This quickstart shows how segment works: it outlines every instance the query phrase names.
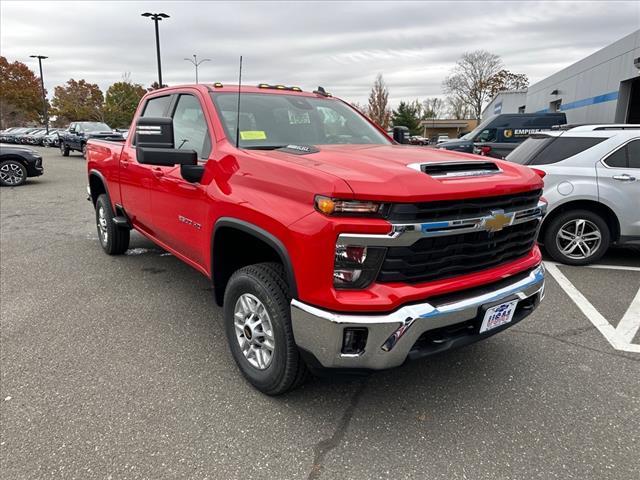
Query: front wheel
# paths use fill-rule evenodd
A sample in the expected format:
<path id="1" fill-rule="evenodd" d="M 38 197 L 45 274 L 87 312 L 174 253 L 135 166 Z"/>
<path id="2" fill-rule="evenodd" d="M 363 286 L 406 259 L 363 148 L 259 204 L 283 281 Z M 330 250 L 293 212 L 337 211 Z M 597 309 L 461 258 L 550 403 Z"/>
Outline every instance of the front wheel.
<path id="1" fill-rule="evenodd" d="M 118 227 L 113 221 L 114 214 L 106 194 L 100 194 L 95 204 L 96 216 L 96 224 L 100 243 L 106 254 L 113 255 L 123 254 L 128 248 L 130 237 L 130 231 L 125 228 Z"/>
<path id="2" fill-rule="evenodd" d="M 24 184 L 27 178 L 27 169 L 23 164 L 16 160 L 5 160 L 0 163 L 0 185 L 5 186 L 18 186 Z"/>
<path id="3" fill-rule="evenodd" d="M 85 144 L 83 144 L 81 149 L 82 155 L 83 158 L 86 159 L 87 147 L 87 145 Z"/>
<path id="4" fill-rule="evenodd" d="M 606 252 L 610 244 L 610 230 L 605 220 L 598 214 L 585 210 L 573 210 L 561 214 L 554 218 L 545 230 L 544 241 L 545 248 L 551 257 L 556 261 L 570 265 L 587 265 L 600 259 Z"/>
<path id="5" fill-rule="evenodd" d="M 68 157 L 69 155 L 70 149 L 64 142 L 60 141 L 59 146 L 62 156 Z"/>
<path id="6" fill-rule="evenodd" d="M 290 317 L 290 309 L 287 282 L 282 265 L 275 263 L 262 263 L 241 268 L 233 274 L 228 283 L 224 297 L 224 321 L 226 335 L 233 358 L 244 376 L 254 387 L 268 395 L 278 395 L 294 389 L 303 382 L 307 374 L 307 369 L 294 341 Z"/>

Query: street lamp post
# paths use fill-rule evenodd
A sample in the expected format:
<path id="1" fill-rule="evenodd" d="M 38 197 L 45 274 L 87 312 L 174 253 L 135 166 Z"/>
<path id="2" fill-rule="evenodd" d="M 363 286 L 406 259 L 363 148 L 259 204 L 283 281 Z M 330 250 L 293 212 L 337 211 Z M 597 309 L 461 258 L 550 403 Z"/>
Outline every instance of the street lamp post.
<path id="1" fill-rule="evenodd" d="M 158 78 L 159 88 L 163 87 L 162 79 L 161 62 L 160 54 L 159 31 L 158 22 L 165 18 L 169 18 L 169 15 L 162 13 L 152 13 L 147 12 L 140 15 L 146 17 L 150 17 L 154 21 L 155 25 L 156 48 L 157 58 L 158 74 Z"/>
<path id="2" fill-rule="evenodd" d="M 198 68 L 200 64 L 207 61 L 211 61 L 211 59 L 206 58 L 199 61 L 197 59 L 197 55 L 193 53 L 193 59 L 187 58 L 183 59 L 193 64 L 195 68 L 195 83 L 198 84 Z"/>
<path id="3" fill-rule="evenodd" d="M 43 105 L 43 110 L 45 129 L 48 136 L 49 133 L 49 125 L 48 119 L 47 104 L 44 85 L 42 65 L 42 60 L 48 58 L 47 56 L 37 55 L 30 55 L 31 58 L 37 58 L 39 62 L 39 67 L 41 82 L 41 86 Z"/>

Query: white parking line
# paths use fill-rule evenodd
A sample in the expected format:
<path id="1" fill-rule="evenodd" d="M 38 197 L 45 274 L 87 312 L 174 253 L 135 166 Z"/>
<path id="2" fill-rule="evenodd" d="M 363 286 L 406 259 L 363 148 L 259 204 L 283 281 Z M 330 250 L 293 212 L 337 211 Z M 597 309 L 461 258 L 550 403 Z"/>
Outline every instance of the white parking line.
<path id="1" fill-rule="evenodd" d="M 580 268 L 603 269 L 617 270 L 632 271 L 640 272 L 640 267 L 618 265 L 596 264 L 594 265 L 588 265 L 578 267 Z M 545 265 L 567 266 L 566 265 L 555 262 L 545 261 Z"/>
<path id="2" fill-rule="evenodd" d="M 556 263 L 545 262 L 546 269 L 550 273 L 571 299 L 587 318 L 601 333 L 613 347 L 617 350 L 640 353 L 640 345 L 631 343 L 635 334 L 640 327 L 640 289 L 617 328 L 613 327 L 584 296 L 559 269 Z"/>

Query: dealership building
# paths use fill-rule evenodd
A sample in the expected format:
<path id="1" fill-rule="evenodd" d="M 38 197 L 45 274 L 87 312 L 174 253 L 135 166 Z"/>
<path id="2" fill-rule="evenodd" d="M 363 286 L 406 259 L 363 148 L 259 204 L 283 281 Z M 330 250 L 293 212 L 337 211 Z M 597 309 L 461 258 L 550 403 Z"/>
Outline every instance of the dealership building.
<path id="1" fill-rule="evenodd" d="M 500 92 L 483 111 L 483 119 L 499 113 L 565 112 L 569 123 L 640 123 L 640 29 L 545 79 L 530 86 L 526 92 Z"/>

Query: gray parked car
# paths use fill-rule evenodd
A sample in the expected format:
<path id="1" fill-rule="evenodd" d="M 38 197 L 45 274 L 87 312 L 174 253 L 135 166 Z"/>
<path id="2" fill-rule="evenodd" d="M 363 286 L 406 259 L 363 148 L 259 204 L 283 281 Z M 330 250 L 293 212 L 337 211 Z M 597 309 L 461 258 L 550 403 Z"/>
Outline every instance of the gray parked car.
<path id="1" fill-rule="evenodd" d="M 557 261 L 573 265 L 585 265 L 600 259 L 611 244 L 640 243 L 640 125 L 585 125 L 564 130 L 532 135 L 508 156 L 507 160 L 530 166 L 544 174 L 544 196 L 549 203 L 548 212 L 541 228 L 539 239 L 550 256 Z"/>

